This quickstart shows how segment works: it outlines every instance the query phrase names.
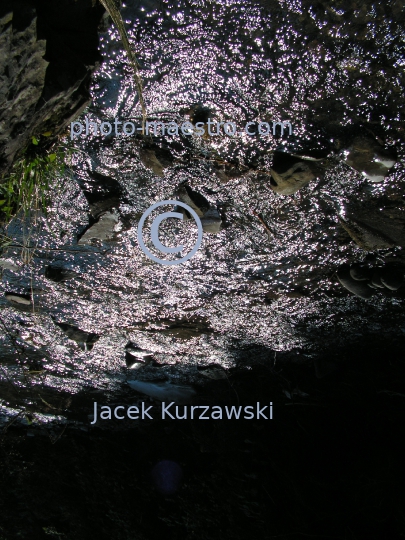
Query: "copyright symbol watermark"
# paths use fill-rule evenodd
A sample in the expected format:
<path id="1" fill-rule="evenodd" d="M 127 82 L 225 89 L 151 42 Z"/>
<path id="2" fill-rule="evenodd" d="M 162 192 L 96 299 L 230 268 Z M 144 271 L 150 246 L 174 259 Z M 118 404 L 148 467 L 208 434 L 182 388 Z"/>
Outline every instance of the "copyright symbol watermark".
<path id="1" fill-rule="evenodd" d="M 188 260 L 196 253 L 200 246 L 202 241 L 203 231 L 201 220 L 195 211 L 190 207 L 184 203 L 174 200 L 165 200 L 154 204 L 145 211 L 140 220 L 138 226 L 138 231 L 137 235 L 139 244 L 143 252 L 151 259 L 159 264 L 168 265 L 178 265 Z M 196 243 L 190 252 L 185 256 L 179 259 L 172 260 L 160 259 L 153 254 L 146 246 L 143 240 L 143 228 L 146 218 L 157 208 L 165 205 L 181 206 L 191 214 L 195 221 L 198 229 L 198 235 Z M 183 220 L 183 214 L 178 212 L 166 212 L 156 217 L 153 221 L 150 230 L 151 240 L 154 246 L 161 252 L 168 254 L 180 253 L 185 247 L 181 245 L 174 247 L 168 247 L 162 244 L 159 240 L 159 226 L 166 218 L 174 218 Z"/>

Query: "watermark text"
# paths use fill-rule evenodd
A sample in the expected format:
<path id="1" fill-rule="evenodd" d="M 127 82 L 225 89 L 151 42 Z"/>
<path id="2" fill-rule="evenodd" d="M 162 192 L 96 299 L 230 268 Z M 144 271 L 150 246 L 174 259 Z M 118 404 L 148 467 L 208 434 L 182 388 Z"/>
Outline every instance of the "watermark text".
<path id="1" fill-rule="evenodd" d="M 145 134 L 157 136 L 177 136 L 181 134 L 185 136 L 219 136 L 223 135 L 233 137 L 244 135 L 251 136 L 277 136 L 292 135 L 293 131 L 293 125 L 288 121 L 258 122 L 247 122 L 239 132 L 235 122 L 219 122 L 209 119 L 206 123 L 198 121 L 195 125 L 188 121 L 179 124 L 175 122 L 151 121 L 146 121 L 145 126 Z M 114 121 L 95 122 L 85 118 L 84 123 L 77 121 L 70 123 L 70 136 L 72 140 L 82 135 L 91 136 L 99 136 L 106 137 L 112 135 L 118 137 L 126 137 L 134 135 L 138 132 L 143 133 L 143 127 L 131 121 L 125 121 L 114 118 Z"/>

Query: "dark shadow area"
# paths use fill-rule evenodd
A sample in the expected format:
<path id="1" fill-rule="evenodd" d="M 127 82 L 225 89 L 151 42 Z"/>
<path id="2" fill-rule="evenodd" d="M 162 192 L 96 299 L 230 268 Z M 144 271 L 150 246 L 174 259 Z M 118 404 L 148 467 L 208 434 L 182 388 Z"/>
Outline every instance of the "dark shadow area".
<path id="1" fill-rule="evenodd" d="M 119 421 L 105 421 L 102 429 L 63 427 L 29 437 L 22 428 L 11 427 L 3 435 L 1 449 L 2 507 L 1 526 L 2 538 L 125 539 L 187 539 L 304 538 L 308 537 L 368 539 L 397 538 L 405 532 L 403 476 L 404 472 L 402 435 L 405 394 L 403 386 L 405 367 L 403 360 L 404 338 L 390 343 L 370 334 L 364 339 L 319 358 L 316 362 L 340 360 L 339 369 L 319 379 L 308 364 L 258 365 L 252 369 L 235 369 L 227 379 L 208 381 L 193 400 L 197 405 L 240 406 L 274 403 L 274 420 L 160 420 L 133 422 L 133 428 L 122 429 Z M 156 489 L 156 465 L 163 460 L 173 462 L 182 475 L 182 482 L 175 493 L 167 495 Z M 122 398 L 102 403 L 136 403 L 137 393 Z M 81 397 L 71 406 L 77 411 Z"/>

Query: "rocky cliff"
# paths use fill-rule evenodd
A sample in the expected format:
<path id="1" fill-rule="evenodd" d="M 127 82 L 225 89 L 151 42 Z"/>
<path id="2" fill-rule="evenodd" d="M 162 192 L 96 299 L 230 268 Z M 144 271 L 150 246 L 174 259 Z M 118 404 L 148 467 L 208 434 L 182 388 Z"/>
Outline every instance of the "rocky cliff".
<path id="1" fill-rule="evenodd" d="M 28 143 L 31 137 L 49 131 L 54 138 L 63 132 L 67 124 L 89 104 L 89 89 L 91 73 L 100 62 L 101 58 L 98 48 L 98 29 L 104 10 L 100 5 L 93 5 L 92 0 L 82 0 L 78 2 L 71 0 L 3 0 L 0 6 L 0 175 L 9 169 L 15 157 Z"/>

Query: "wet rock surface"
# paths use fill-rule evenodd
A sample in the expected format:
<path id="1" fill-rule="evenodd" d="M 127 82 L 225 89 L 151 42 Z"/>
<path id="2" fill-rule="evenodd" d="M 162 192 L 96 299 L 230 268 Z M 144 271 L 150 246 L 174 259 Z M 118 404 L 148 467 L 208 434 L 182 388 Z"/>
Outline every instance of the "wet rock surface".
<path id="1" fill-rule="evenodd" d="M 19 396 L 10 395 L 9 407 L 17 407 L 22 395 L 31 391 L 15 358 L 15 351 L 45 359 L 47 376 L 37 382 L 43 396 L 48 391 L 120 392 L 130 369 L 142 380 L 164 377 L 182 385 L 210 380 L 197 366 L 213 364 L 225 372 L 277 361 L 307 364 L 313 377 L 314 357 L 320 357 L 371 327 L 382 339 L 402 335 L 403 288 L 397 268 L 403 266 L 403 191 L 404 171 L 401 69 L 402 55 L 390 42 L 402 38 L 401 15 L 395 18 L 382 6 L 367 6 L 358 14 L 349 5 L 330 10 L 304 2 L 300 7 L 269 1 L 251 5 L 242 12 L 239 3 L 181 4 L 173 8 L 149 1 L 145 7 L 129 1 L 122 11 L 130 41 L 140 60 L 146 104 L 151 117 L 168 121 L 232 121 L 242 130 L 247 121 L 291 120 L 295 133 L 265 137 L 258 135 L 195 137 L 79 137 L 72 142 L 80 151 L 72 156 L 72 171 L 56 185 L 48 212 L 29 227 L 15 219 L 9 228 L 10 243 L 2 244 L 2 293 L 35 290 L 34 303 L 25 313 L 1 296 L 1 313 L 9 332 L 2 337 L 1 347 L 7 362 L 6 375 L 19 381 Z M 89 83 L 89 69 L 102 54 L 104 62 L 91 81 L 92 103 L 79 120 L 139 119 L 141 113 L 130 69 L 116 30 L 112 26 L 100 35 L 100 52 L 92 56 L 93 24 L 102 11 L 76 1 L 73 9 L 84 10 L 93 21 L 85 37 L 80 16 L 81 38 L 65 48 L 59 70 L 42 22 L 65 4 L 38 12 L 35 60 L 46 40 L 46 61 L 55 66 L 45 72 L 49 107 L 58 109 L 58 97 L 74 85 L 67 55 L 84 53 L 77 62 L 76 95 L 68 99 L 72 116 L 87 102 L 82 91 Z M 176 198 L 194 208 L 204 225 L 203 243 L 197 254 L 183 265 L 169 269 L 153 263 L 139 248 L 136 229 L 141 216 L 154 202 Z M 195 233 L 191 219 L 161 227 L 162 243 L 192 247 Z M 353 168 L 356 160 L 367 154 L 367 163 L 388 161 L 388 148 L 396 148 L 396 165 L 384 172 L 384 181 L 376 183 Z M 365 264 L 370 272 L 360 280 L 354 270 L 368 252 L 382 255 L 385 263 Z M 53 319 L 69 325 L 77 343 L 56 332 Z M 34 16 L 14 30 L 34 35 Z M 153 354 L 151 363 L 136 354 L 138 349 L 125 348 L 129 342 Z M 379 276 L 380 287 L 370 287 L 376 267 L 387 268 Z M 55 23 L 51 39 L 60 44 L 64 34 Z M 336 279 L 336 270 L 346 264 L 342 278 L 349 290 Z M 86 336 L 101 336 L 90 352 Z M 10 40 L 11 21 L 4 21 L 5 37 Z M 349 150 L 353 164 L 344 163 L 343 150 Z M 40 407 L 40 397 L 32 395 L 32 408 Z M 286 182 L 278 194 L 271 182 Z M 362 154 L 357 138 L 369 141 Z"/>
<path id="2" fill-rule="evenodd" d="M 404 3 L 366 3 L 261 2 L 129 2 L 121 9 L 131 44 L 139 59 L 147 108 L 153 118 L 179 121 L 205 119 L 243 123 L 291 119 L 295 134 L 265 138 L 258 135 L 156 138 L 81 137 L 73 141 L 80 151 L 72 157 L 72 171 L 56 184 L 47 213 L 32 220 L 14 219 L 1 239 L 0 332 L 1 515 L 0 536 L 30 540 L 38 538 L 139 540 L 152 539 L 240 540 L 285 537 L 394 539 L 403 535 L 403 478 L 404 357 L 403 214 L 404 210 L 403 53 Z M 196 255 L 181 266 L 168 268 L 153 262 L 138 248 L 137 227 L 140 217 L 154 202 L 171 199 L 179 185 L 188 185 L 182 193 L 217 233 L 205 235 Z M 84 114 L 96 122 L 116 117 L 138 119 L 141 113 L 131 71 L 115 28 L 109 28 L 99 36 L 104 63 L 92 79 L 92 104 Z M 273 401 L 275 419 L 238 421 L 161 421 L 156 414 L 144 421 L 114 418 L 115 408 L 146 405 L 158 411 L 162 399 L 184 401 L 184 405 L 233 407 Z M 343 162 L 341 151 L 353 148 L 353 140 L 371 133 L 397 152 L 395 167 L 378 183 Z M 272 190 L 270 173 L 274 154 L 280 151 L 306 165 L 314 178 L 287 197 Z M 162 243 L 190 248 L 195 240 L 192 219 L 161 227 Z M 63 57 L 47 95 L 54 107 L 58 90 L 86 77 L 81 62 L 74 79 Z M 114 213 L 124 225 L 118 235 L 103 232 L 95 242 L 76 242 L 82 233 Z M 52 16 L 59 11 L 53 39 L 66 38 L 60 2 L 42 3 Z M 109 409 L 111 417 L 91 425 L 94 402 Z M 25 311 L 8 300 L 4 293 L 35 301 Z M 145 168 L 139 148 L 151 150 L 159 163 Z M 65 42 L 66 54 L 88 42 L 84 32 L 78 41 Z M 83 95 L 68 101 L 74 114 Z M 78 11 L 91 2 L 68 2 Z M 162 491 L 162 461 L 168 472 Z M 65 269 L 78 274 L 66 280 Z M 90 54 L 84 65 L 95 65 Z M 46 267 L 56 269 L 48 278 Z"/>

